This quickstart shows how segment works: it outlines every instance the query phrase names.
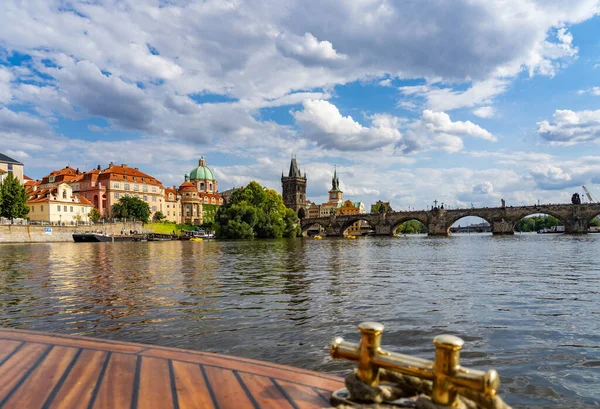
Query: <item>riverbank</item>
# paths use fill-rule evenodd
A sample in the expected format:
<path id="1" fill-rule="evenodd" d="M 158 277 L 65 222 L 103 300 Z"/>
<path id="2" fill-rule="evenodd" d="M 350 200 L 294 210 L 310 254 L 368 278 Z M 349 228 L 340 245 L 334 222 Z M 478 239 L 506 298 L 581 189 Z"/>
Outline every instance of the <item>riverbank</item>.
<path id="1" fill-rule="evenodd" d="M 142 231 L 143 227 L 142 222 L 128 222 L 126 223 L 117 223 L 77 226 L 51 226 L 29 225 L 0 225 L 0 243 L 39 243 L 62 242 L 73 242 L 72 234 L 91 231 L 101 231 L 110 234 L 120 234 L 124 228 L 126 232 L 133 230 Z"/>

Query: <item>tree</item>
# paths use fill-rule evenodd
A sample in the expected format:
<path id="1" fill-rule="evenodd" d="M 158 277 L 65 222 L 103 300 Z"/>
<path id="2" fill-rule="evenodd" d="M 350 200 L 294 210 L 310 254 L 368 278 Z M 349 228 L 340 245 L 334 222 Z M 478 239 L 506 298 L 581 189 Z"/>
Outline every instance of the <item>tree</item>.
<path id="1" fill-rule="evenodd" d="M 219 208 L 216 219 L 219 224 L 218 232 L 220 237 L 241 239 L 248 238 L 270 238 L 293 237 L 297 234 L 298 215 L 291 209 L 286 208 L 280 195 L 273 190 L 263 188 L 259 183 L 253 181 L 244 188 L 235 190 L 225 205 Z"/>
<path id="2" fill-rule="evenodd" d="M 143 223 L 147 223 L 151 213 L 149 205 L 144 201 L 134 197 L 121 197 L 117 203 L 112 206 L 112 216 L 116 218 L 133 218 L 142 221 Z"/>
<path id="3" fill-rule="evenodd" d="M 402 224 L 397 228 L 396 233 L 401 234 L 412 234 L 427 233 L 427 228 L 422 223 L 416 220 L 411 220 Z"/>
<path id="4" fill-rule="evenodd" d="M 381 202 L 377 202 L 373 207 L 372 209 L 372 213 L 386 213 L 389 211 L 388 207 L 385 203 Z"/>
<path id="5" fill-rule="evenodd" d="M 102 215 L 97 208 L 92 208 L 88 215 L 89 219 L 94 223 L 96 223 L 101 219 Z"/>
<path id="6" fill-rule="evenodd" d="M 29 212 L 29 208 L 26 204 L 28 198 L 25 187 L 20 182 L 12 173 L 9 173 L 5 180 L 0 185 L 0 216 L 8 218 L 12 221 L 16 218 L 24 218 Z"/>
<path id="7" fill-rule="evenodd" d="M 597 218 L 595 218 L 591 220 L 590 225 L 591 226 L 600 226 L 600 220 Z"/>
<path id="8" fill-rule="evenodd" d="M 153 216 L 153 220 L 159 222 L 167 218 L 166 217 L 161 211 L 160 211 L 156 211 Z"/>

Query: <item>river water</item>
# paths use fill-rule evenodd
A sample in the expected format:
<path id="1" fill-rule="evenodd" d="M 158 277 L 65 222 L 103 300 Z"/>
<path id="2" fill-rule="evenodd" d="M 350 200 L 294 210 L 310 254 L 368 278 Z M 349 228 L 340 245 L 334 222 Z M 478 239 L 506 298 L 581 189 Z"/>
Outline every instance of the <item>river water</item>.
<path id="1" fill-rule="evenodd" d="M 352 365 L 330 360 L 326 347 L 333 336 L 341 335 L 350 340 L 358 341 L 357 323 L 370 320 L 386 325 L 382 344 L 388 349 L 433 360 L 432 337 L 442 333 L 456 334 L 466 340 L 461 362 L 468 367 L 499 370 L 502 381 L 502 397 L 516 407 L 592 407 L 600 405 L 600 266 L 598 262 L 600 235 L 577 236 L 524 234 L 506 237 L 476 234 L 441 238 L 413 237 L 309 240 L 305 239 L 281 240 L 178 242 L 0 245 L 0 326 L 83 335 L 218 352 L 344 375 Z"/>

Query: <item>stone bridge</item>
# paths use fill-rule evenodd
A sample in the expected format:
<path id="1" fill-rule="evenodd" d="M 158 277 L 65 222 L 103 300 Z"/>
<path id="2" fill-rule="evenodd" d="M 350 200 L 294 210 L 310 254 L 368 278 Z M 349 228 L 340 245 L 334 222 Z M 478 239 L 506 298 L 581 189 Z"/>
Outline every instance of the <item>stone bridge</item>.
<path id="1" fill-rule="evenodd" d="M 442 209 L 348 215 L 332 215 L 328 217 L 306 218 L 301 221 L 301 227 L 304 235 L 311 226 L 318 224 L 323 227 L 327 236 L 343 236 L 345 230 L 354 223 L 361 220 L 368 222 L 377 235 L 393 235 L 395 231 L 402 223 L 412 220 L 420 221 L 427 227 L 429 236 L 448 236 L 450 227 L 457 221 L 463 217 L 472 216 L 480 217 L 490 223 L 494 235 L 514 235 L 514 228 L 519 221 L 525 217 L 535 214 L 546 214 L 556 217 L 565 228 L 565 233 L 575 234 L 580 233 L 586 233 L 591 220 L 600 214 L 600 204 L 550 204 L 545 205 L 513 207 L 454 209 L 450 210 Z"/>

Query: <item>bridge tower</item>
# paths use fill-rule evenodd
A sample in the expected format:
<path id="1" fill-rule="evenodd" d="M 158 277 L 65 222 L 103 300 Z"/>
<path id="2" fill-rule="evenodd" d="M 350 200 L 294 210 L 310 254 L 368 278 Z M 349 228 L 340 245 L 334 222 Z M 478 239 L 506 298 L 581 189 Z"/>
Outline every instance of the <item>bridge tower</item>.
<path id="1" fill-rule="evenodd" d="M 339 180 L 337 176 L 337 169 L 334 169 L 334 174 L 332 178 L 332 189 L 328 192 L 329 194 L 329 202 L 332 203 L 339 203 L 343 201 L 343 193 L 339 188 Z"/>
<path id="2" fill-rule="evenodd" d="M 295 155 L 292 157 L 288 176 L 286 178 L 283 173 L 281 178 L 282 184 L 282 195 L 285 206 L 294 210 L 297 214 L 301 208 L 306 208 L 306 185 L 307 181 L 306 172 L 302 175 L 296 161 Z"/>

